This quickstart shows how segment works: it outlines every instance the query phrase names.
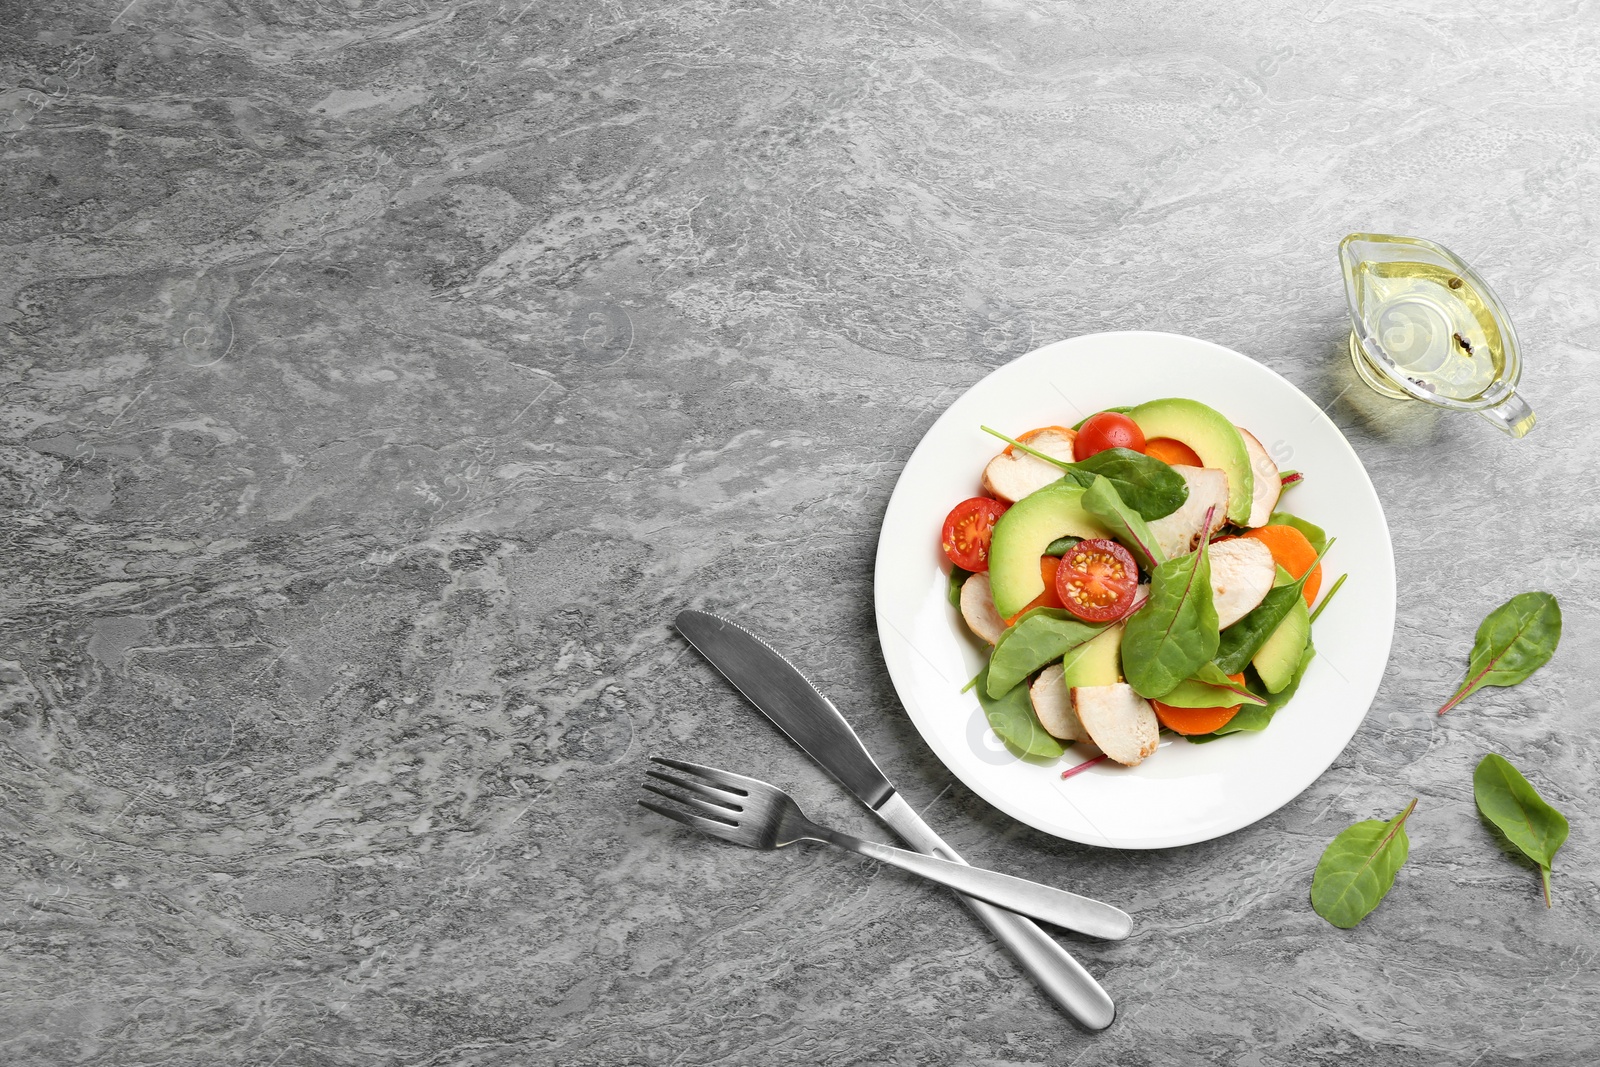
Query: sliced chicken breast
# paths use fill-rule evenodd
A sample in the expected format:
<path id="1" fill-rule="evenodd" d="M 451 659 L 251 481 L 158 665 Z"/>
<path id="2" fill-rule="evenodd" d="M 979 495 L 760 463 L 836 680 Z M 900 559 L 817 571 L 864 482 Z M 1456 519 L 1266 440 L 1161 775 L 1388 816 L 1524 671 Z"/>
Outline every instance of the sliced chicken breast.
<path id="1" fill-rule="evenodd" d="M 1089 736 L 1072 705 L 1070 689 L 1064 684 L 1064 667 L 1059 661 L 1043 670 L 1030 687 L 1030 696 L 1035 714 L 1047 732 L 1058 739 L 1073 741 L 1089 741 Z"/>
<path id="2" fill-rule="evenodd" d="M 1008 503 L 1012 503 L 1062 478 L 1065 474 L 1059 467 L 1017 449 L 1012 449 L 1009 454 L 1003 452 L 990 461 L 983 474 L 983 487 L 986 492 Z M 1025 442 L 1032 449 L 1068 462 L 1074 460 L 1072 431 L 1048 429 Z"/>
<path id="3" fill-rule="evenodd" d="M 1189 490 L 1187 499 L 1178 509 L 1169 515 L 1150 522 L 1149 527 L 1160 548 L 1168 558 L 1184 555 L 1198 547 L 1206 513 L 1214 507 L 1213 529 L 1225 520 L 1229 495 L 1229 484 L 1226 472 L 1215 468 L 1201 468 L 1174 464 L 1173 469 L 1185 479 Z"/>
<path id="4" fill-rule="evenodd" d="M 996 643 L 1007 627 L 1006 620 L 995 610 L 988 573 L 978 573 L 970 576 L 962 585 L 960 596 L 960 608 L 963 619 L 974 634 L 991 645 Z"/>
<path id="5" fill-rule="evenodd" d="M 1129 766 L 1137 765 L 1156 751 L 1159 741 L 1159 722 L 1150 703 L 1141 697 L 1126 682 L 1108 686 L 1076 687 L 1071 690 L 1073 706 L 1090 740 L 1111 759 Z"/>
<path id="6" fill-rule="evenodd" d="M 1276 576 L 1276 566 L 1270 551 L 1260 542 L 1249 538 L 1237 537 L 1212 543 L 1209 547 L 1213 601 L 1218 617 L 1219 627 L 1225 628 L 1240 619 L 1260 604 L 1272 587 Z"/>
<path id="7" fill-rule="evenodd" d="M 1249 456 L 1253 477 L 1252 507 L 1247 524 L 1251 528 L 1266 525 L 1277 504 L 1282 492 L 1282 478 L 1280 470 L 1260 441 L 1241 427 L 1239 429 Z"/>

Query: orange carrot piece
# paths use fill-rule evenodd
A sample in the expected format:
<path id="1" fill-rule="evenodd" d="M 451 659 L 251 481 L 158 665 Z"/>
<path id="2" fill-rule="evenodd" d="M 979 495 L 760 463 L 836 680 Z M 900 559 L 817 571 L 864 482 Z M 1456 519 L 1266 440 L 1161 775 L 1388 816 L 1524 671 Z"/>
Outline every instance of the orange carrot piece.
<path id="1" fill-rule="evenodd" d="M 1303 575 L 1317 557 L 1316 549 L 1301 531 L 1289 525 L 1269 525 L 1245 531 L 1242 536 L 1260 541 L 1269 549 L 1275 562 L 1297 579 Z M 1319 562 L 1303 587 L 1303 596 L 1309 608 L 1314 602 L 1322 580 L 1322 568 Z"/>
<path id="2" fill-rule="evenodd" d="M 1154 438 L 1146 441 L 1145 454 L 1171 465 L 1185 465 L 1197 467 L 1203 466 L 1201 459 L 1189 446 L 1177 440 L 1168 438 Z"/>
<path id="3" fill-rule="evenodd" d="M 1188 708 L 1172 707 L 1152 699 L 1152 707 L 1161 723 L 1167 728 L 1184 735 L 1197 735 L 1211 733 L 1225 725 L 1240 711 L 1242 704 L 1225 707 L 1199 708 Z M 1243 684 L 1244 676 L 1240 673 L 1228 677 L 1237 684 Z"/>

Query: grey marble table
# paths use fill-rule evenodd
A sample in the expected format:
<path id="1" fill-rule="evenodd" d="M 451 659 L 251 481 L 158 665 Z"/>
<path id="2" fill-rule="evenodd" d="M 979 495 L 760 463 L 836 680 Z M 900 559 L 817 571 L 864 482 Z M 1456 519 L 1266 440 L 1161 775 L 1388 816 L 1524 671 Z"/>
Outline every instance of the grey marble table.
<path id="1" fill-rule="evenodd" d="M 1594 430 L 1600 15 L 1583 4 L 1161 3 L 526 0 L 111 0 L 0 4 L 0 463 L 5 607 L 0 669 L 0 1061 L 10 1064 L 510 1065 L 515 1064 L 1591 1064 L 1600 1056 L 1595 686 L 1600 680 Z M 1399 571 L 1399 630 L 1382 690 L 1351 746 L 1306 794 L 1260 823 L 1208 844 L 1147 854 L 1096 850 L 1033 833 L 978 801 L 935 760 L 899 707 L 879 656 L 870 601 L 876 529 L 902 463 L 940 409 L 995 366 L 1052 339 L 1127 327 L 1191 333 L 1247 352 L 1323 402 L 1367 462 L 1392 524 Z M 632 807 L 647 753 L 676 752 L 770 776 L 840 828 L 873 831 L 866 815 L 742 703 L 667 625 L 686 605 L 734 611 L 780 642 L 841 705 L 914 805 L 969 858 L 1121 902 L 1139 923 L 1125 944 L 1067 941 L 1121 1004 L 1114 1027 L 1089 1036 L 1057 1013 L 945 892 L 837 853 L 757 854 L 690 837 Z M 1337 239 L 1357 229 L 1430 235 L 1466 254 L 1501 291 L 1522 332 L 1538 429 L 1518 443 L 1471 417 L 1420 422 L 1346 388 Z M 1560 654 L 1532 680 L 1435 718 L 1482 614 L 1514 591 L 1557 591 L 1568 623 Z M 1354 932 L 1334 930 L 1306 902 L 1316 856 L 1342 825 L 1395 812 L 1413 795 L 1412 857 L 1384 905 Z M 1488 749 L 1507 752 L 1574 821 L 1546 911 L 1532 870 L 1501 853 L 1473 812 L 1469 771 Z"/>

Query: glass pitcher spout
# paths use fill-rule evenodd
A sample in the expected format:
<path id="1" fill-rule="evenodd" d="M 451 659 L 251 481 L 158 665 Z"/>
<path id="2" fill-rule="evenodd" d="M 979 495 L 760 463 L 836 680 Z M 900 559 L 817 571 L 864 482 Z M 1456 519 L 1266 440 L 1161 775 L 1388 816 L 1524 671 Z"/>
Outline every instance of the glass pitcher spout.
<path id="1" fill-rule="evenodd" d="M 1536 424 L 1532 409 L 1515 392 L 1521 373 L 1521 357 L 1515 331 L 1497 295 L 1471 267 L 1443 246 L 1420 238 L 1356 232 L 1342 240 L 1339 251 L 1351 321 L 1350 358 L 1361 378 L 1374 390 L 1397 399 L 1415 399 L 1437 407 L 1477 412 L 1511 436 L 1522 437 Z"/>

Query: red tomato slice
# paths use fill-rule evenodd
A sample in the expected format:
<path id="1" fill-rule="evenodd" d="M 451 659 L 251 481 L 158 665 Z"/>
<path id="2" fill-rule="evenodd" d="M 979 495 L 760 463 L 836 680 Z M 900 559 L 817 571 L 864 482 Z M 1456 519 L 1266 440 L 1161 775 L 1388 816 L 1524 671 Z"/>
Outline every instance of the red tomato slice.
<path id="1" fill-rule="evenodd" d="M 1145 437 L 1138 425 L 1125 415 L 1113 412 L 1099 412 L 1085 421 L 1074 438 L 1074 458 L 1080 461 L 1107 449 L 1120 447 L 1143 453 L 1145 446 Z"/>
<path id="2" fill-rule="evenodd" d="M 1056 574 L 1057 593 L 1066 609 L 1078 617 L 1090 622 L 1108 622 L 1121 619 L 1132 609 L 1138 581 L 1137 565 L 1128 550 L 1110 539 L 1092 539 L 1081 542 L 1062 555 Z"/>
<path id="3" fill-rule="evenodd" d="M 941 543 L 946 556 L 954 565 L 973 572 L 987 571 L 989 564 L 989 552 L 993 528 L 996 521 L 1009 505 L 989 497 L 974 497 L 959 503 L 947 516 L 943 525 Z"/>

